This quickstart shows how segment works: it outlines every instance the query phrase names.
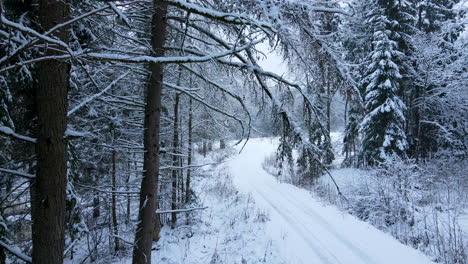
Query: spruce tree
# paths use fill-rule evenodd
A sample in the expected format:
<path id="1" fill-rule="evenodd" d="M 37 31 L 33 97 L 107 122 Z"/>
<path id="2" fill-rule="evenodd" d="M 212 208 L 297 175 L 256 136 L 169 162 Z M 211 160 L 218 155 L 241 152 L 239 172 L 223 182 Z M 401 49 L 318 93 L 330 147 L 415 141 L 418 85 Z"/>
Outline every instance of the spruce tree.
<path id="1" fill-rule="evenodd" d="M 391 18 L 391 11 L 394 7 L 393 3 L 384 2 L 386 3 L 378 2 L 379 6 L 374 11 L 369 20 L 370 25 L 374 28 L 373 40 L 372 44 L 373 48 L 369 56 L 370 64 L 368 67 L 366 75 L 362 80 L 362 84 L 365 89 L 365 106 L 366 114 L 360 126 L 360 130 L 362 134 L 362 144 L 360 152 L 360 158 L 363 163 L 367 165 L 376 165 L 392 155 L 403 155 L 407 148 L 407 141 L 404 129 L 405 121 L 404 111 L 406 107 L 400 96 L 401 92 L 402 77 L 400 70 L 404 57 L 404 53 L 399 50 L 398 40 L 401 36 L 398 31 L 399 27 L 399 22 Z"/>

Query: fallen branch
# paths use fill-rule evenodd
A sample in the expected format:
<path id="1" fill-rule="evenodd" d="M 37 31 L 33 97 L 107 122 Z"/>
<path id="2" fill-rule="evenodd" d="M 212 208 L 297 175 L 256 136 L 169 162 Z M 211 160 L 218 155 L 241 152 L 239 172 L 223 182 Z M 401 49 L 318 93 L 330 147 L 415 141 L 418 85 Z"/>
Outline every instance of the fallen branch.
<path id="1" fill-rule="evenodd" d="M 156 210 L 156 214 L 174 213 L 187 212 L 197 210 L 202 210 L 207 208 L 209 207 L 199 207 L 195 208 L 180 209 L 172 210 L 166 210 L 160 211 L 162 210 Z"/>
<path id="2" fill-rule="evenodd" d="M 11 246 L 7 244 L 0 240 L 0 246 L 7 250 L 9 252 L 13 255 L 22 260 L 28 263 L 32 263 L 32 258 L 28 256 L 21 252 L 19 248 Z"/>

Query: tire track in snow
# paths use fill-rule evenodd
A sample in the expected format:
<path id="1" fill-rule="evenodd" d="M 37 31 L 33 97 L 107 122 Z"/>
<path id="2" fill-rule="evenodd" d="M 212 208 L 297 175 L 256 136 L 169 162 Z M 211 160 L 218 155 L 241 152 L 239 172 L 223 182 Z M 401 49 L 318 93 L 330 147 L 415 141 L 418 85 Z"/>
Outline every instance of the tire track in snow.
<path id="1" fill-rule="evenodd" d="M 386 263 L 390 264 L 401 263 L 432 263 L 429 259 L 415 250 L 401 244 L 393 238 L 372 227 L 352 217 L 342 217 L 340 212 L 319 204 L 310 194 L 301 189 L 288 184 L 279 184 L 272 175 L 268 174 L 262 167 L 265 158 L 276 150 L 276 143 L 263 139 L 252 139 L 241 154 L 235 157 L 229 162 L 236 188 L 246 194 L 251 193 L 257 201 L 272 212 L 269 225 L 272 229 L 270 231 L 277 241 L 284 241 L 284 259 L 306 264 L 329 264 L 340 263 L 344 264 L 353 263 L 377 264 Z M 283 235 L 285 231 L 292 235 L 287 237 Z"/>
<path id="2" fill-rule="evenodd" d="M 257 189 L 252 186 L 253 190 L 263 198 L 265 202 L 266 202 L 289 224 L 289 226 L 293 228 L 297 235 L 298 235 L 307 243 L 310 248 L 315 254 L 317 256 L 322 260 L 322 264 L 328 264 L 341 263 L 337 257 L 333 253 L 310 240 L 304 233 L 309 233 L 309 235 L 319 242 L 321 242 L 310 233 L 310 230 L 301 224 L 298 225 L 291 217 L 283 212 L 288 210 L 284 208 L 280 209 L 263 193 Z M 329 257 L 327 257 L 322 253 L 320 252 L 319 248 L 328 251 L 335 261 L 334 262 L 329 260 Z M 300 226 L 302 226 L 302 231 Z"/>
<path id="3" fill-rule="evenodd" d="M 343 245 L 347 248 L 353 253 L 366 263 L 370 264 L 372 263 L 376 263 L 371 257 L 350 242 L 349 239 L 345 238 L 329 225 L 325 219 L 319 215 L 310 207 L 306 204 L 298 204 L 298 199 L 289 193 L 285 193 L 280 190 L 276 188 L 271 184 L 264 182 L 263 184 L 269 188 L 274 192 L 281 195 L 281 196 L 289 201 L 289 205 L 294 207 L 298 210 L 310 216 L 325 230 L 329 233 Z"/>

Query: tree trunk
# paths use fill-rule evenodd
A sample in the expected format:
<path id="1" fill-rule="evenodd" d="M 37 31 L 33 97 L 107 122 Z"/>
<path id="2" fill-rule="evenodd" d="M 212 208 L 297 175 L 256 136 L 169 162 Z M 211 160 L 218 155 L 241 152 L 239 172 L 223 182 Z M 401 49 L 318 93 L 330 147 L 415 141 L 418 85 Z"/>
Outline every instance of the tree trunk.
<path id="1" fill-rule="evenodd" d="M 112 165 L 113 163 L 112 172 L 112 191 L 114 192 L 112 195 L 112 210 L 111 215 L 112 213 L 112 218 L 114 237 L 114 246 L 115 252 L 119 251 L 120 246 L 119 244 L 118 231 L 117 213 L 116 210 L 117 210 L 116 206 L 116 193 L 115 195 L 116 187 L 116 149 L 112 150 Z"/>
<path id="2" fill-rule="evenodd" d="M 126 224 L 129 224 L 131 215 L 131 197 L 130 193 L 127 194 L 126 213 Z M 126 188 L 127 192 L 130 192 L 130 186 L 129 188 L 131 177 L 131 162 L 129 159 L 128 162 L 127 166 L 128 166 L 127 172 L 127 176 L 126 183 L 127 187 Z M 136 171 L 136 168 L 135 169 Z"/>
<path id="3" fill-rule="evenodd" d="M 98 191 L 94 191 L 93 194 L 93 222 L 95 226 L 97 223 L 97 219 L 100 215 L 100 206 L 99 193 Z M 93 177 L 93 182 L 96 186 L 98 185 L 97 180 L 97 178 L 94 174 Z M 87 170 L 88 176 L 88 178 L 91 178 L 91 170 L 93 169 L 89 169 Z"/>
<path id="4" fill-rule="evenodd" d="M 174 168 L 176 167 L 178 166 L 178 156 L 174 155 L 173 154 L 173 159 L 172 166 L 173 164 L 174 169 L 172 169 L 172 196 L 171 209 L 176 211 L 177 207 L 177 170 Z M 173 137 L 173 149 L 174 153 L 177 153 L 178 144 L 178 119 L 179 99 L 180 95 L 178 93 L 175 98 L 174 110 L 174 114 Z M 173 212 L 171 215 L 171 228 L 174 229 L 176 224 L 177 218 L 177 213 Z"/>
<path id="5" fill-rule="evenodd" d="M 32 187 L 32 240 L 33 244 L 32 257 L 32 262 L 39 264 L 45 263 L 52 264 L 62 264 L 65 238 L 65 216 L 67 176 L 67 142 L 64 137 L 67 124 L 67 93 L 70 71 L 70 66 L 67 62 L 56 60 L 49 60 L 38 63 L 37 71 L 38 85 L 36 90 L 35 99 L 37 110 L 37 127 L 36 134 L 37 138 L 36 151 L 37 157 L 36 178 Z M 39 16 L 40 28 L 45 31 L 56 25 L 69 20 L 69 0 L 40 0 L 39 5 Z M 69 27 L 63 27 L 54 32 L 54 36 L 66 43 L 69 41 Z M 51 56 L 63 53 L 45 45 L 43 49 L 44 56 Z"/>
<path id="6" fill-rule="evenodd" d="M 193 117 L 192 108 L 192 98 L 190 98 L 189 101 L 189 110 L 188 131 L 188 152 L 187 167 L 188 165 L 186 177 L 185 198 L 185 203 L 189 203 L 190 199 L 190 183 L 191 171 L 190 166 L 192 163 L 192 121 Z"/>
<path id="7" fill-rule="evenodd" d="M 93 217 L 95 220 L 95 224 L 97 223 L 97 219 L 100 215 L 100 204 L 99 195 L 98 191 L 95 191 L 93 195 L 94 195 L 93 202 Z"/>
<path id="8" fill-rule="evenodd" d="M 224 139 L 220 139 L 220 149 L 225 149 L 226 146 L 225 141 Z"/>
<path id="9" fill-rule="evenodd" d="M 156 220 L 155 213 L 158 203 L 158 187 L 160 159 L 159 153 L 160 147 L 160 124 L 161 96 L 163 73 L 163 64 L 159 63 L 150 63 L 149 68 L 151 75 L 148 81 L 145 110 L 144 133 L 144 170 L 140 193 L 139 220 L 136 232 L 133 255 L 133 264 L 142 264 L 151 263 L 151 257 L 152 239 L 156 232 L 159 237 L 159 225 Z M 152 47 L 157 57 L 164 56 L 164 49 L 166 35 L 167 21 L 167 4 L 160 0 L 153 0 L 154 12 L 151 23 Z M 155 221 L 157 225 L 155 229 Z"/>
<path id="10" fill-rule="evenodd" d="M 203 156 L 206 157 L 207 153 L 207 145 L 206 141 L 203 141 L 202 152 L 203 152 Z"/>

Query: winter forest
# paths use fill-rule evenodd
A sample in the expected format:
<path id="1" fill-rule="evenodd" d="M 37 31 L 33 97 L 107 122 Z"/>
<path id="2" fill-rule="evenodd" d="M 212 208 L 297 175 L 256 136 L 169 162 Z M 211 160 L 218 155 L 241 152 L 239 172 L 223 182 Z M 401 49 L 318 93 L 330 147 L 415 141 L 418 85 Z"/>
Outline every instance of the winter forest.
<path id="1" fill-rule="evenodd" d="M 55 264 L 102 263 L 142 263 L 193 264 L 242 263 L 296 264 L 421 263 L 468 264 L 468 2 L 464 0 L 0 0 L 0 264 L 13 263 Z"/>

